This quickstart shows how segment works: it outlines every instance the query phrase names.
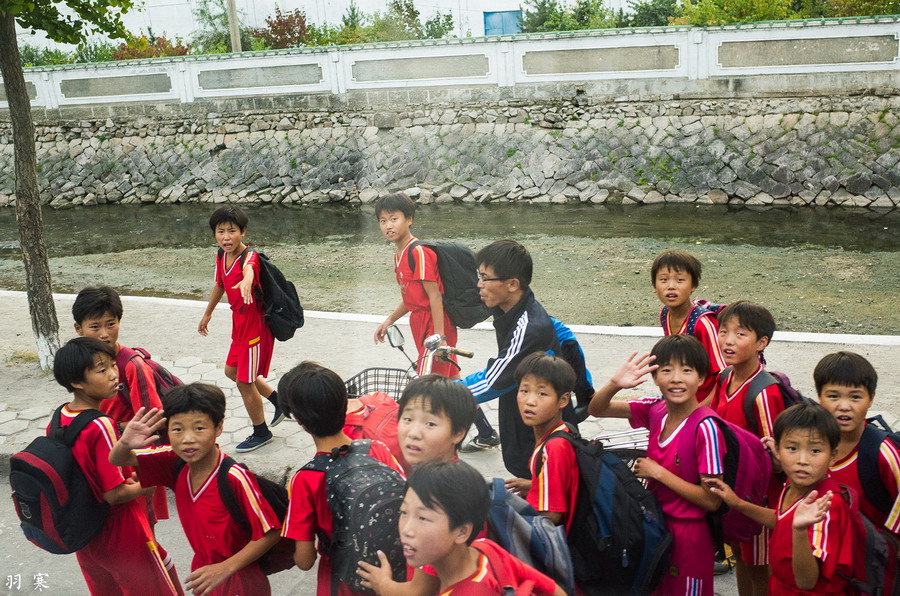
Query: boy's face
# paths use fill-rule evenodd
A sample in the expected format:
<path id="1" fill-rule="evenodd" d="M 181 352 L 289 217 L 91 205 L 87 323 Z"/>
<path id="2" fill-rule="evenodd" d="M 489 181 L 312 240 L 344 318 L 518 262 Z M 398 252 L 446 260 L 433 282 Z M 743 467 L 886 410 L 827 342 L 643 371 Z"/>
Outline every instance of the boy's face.
<path id="1" fill-rule="evenodd" d="M 222 434 L 224 420 L 216 426 L 208 414 L 196 411 L 191 411 L 172 415 L 168 421 L 168 435 L 172 448 L 176 455 L 189 465 L 194 465 L 219 456 L 216 447 L 216 440 Z"/>
<path id="2" fill-rule="evenodd" d="M 465 544 L 472 530 L 472 524 L 466 524 L 454 529 L 450 528 L 449 518 L 442 509 L 425 507 L 413 489 L 408 489 L 401 506 L 398 526 L 403 552 L 408 565 L 415 567 L 434 564 L 445 557 L 458 545 Z"/>
<path id="3" fill-rule="evenodd" d="M 503 312 L 507 312 L 517 303 L 520 296 L 516 291 L 520 287 L 517 279 L 500 279 L 491 266 L 481 264 L 478 269 L 478 280 L 477 285 L 481 301 L 489 308 L 499 307 Z"/>
<path id="4" fill-rule="evenodd" d="M 217 225 L 214 232 L 215 238 L 218 245 L 225 252 L 234 256 L 239 255 L 242 250 L 243 242 L 243 238 L 245 234 L 245 230 L 241 230 L 238 225 L 232 222 L 222 222 Z"/>
<path id="5" fill-rule="evenodd" d="M 118 372 L 115 362 L 107 355 L 103 353 L 97 353 L 94 358 L 93 365 L 84 371 L 84 379 L 78 383 L 72 383 L 72 387 L 80 391 L 83 396 L 91 400 L 100 401 L 115 398 L 118 391 Z"/>
<path id="6" fill-rule="evenodd" d="M 822 387 L 819 397 L 820 404 L 835 418 L 843 434 L 855 434 L 865 423 L 866 418 L 874 398 L 865 387 L 836 385 L 831 383 L 827 383 Z"/>
<path id="7" fill-rule="evenodd" d="M 671 310 L 679 307 L 690 301 L 691 295 L 696 287 L 693 281 L 691 274 L 686 271 L 680 270 L 673 270 L 667 267 L 663 267 L 657 271 L 654 286 L 655 290 L 660 301 Z"/>
<path id="8" fill-rule="evenodd" d="M 704 375 L 688 364 L 677 362 L 671 362 L 660 365 L 653 376 L 655 383 L 659 388 L 664 398 L 668 403 L 677 404 L 682 404 L 696 399 L 696 393 L 703 381 Z"/>
<path id="9" fill-rule="evenodd" d="M 425 462 L 436 461 L 450 462 L 456 459 L 456 447 L 465 437 L 465 430 L 454 432 L 450 418 L 445 413 L 437 414 L 431 408 L 430 398 L 421 396 L 415 396 L 407 402 L 398 420 L 398 442 L 404 457 L 410 465 L 415 466 Z"/>
<path id="10" fill-rule="evenodd" d="M 568 393 L 558 396 L 552 385 L 544 379 L 531 375 L 526 375 L 520 380 L 517 397 L 517 401 L 520 414 L 525 425 L 531 427 L 540 427 L 561 419 L 561 410 L 568 404 L 569 398 Z"/>
<path id="11" fill-rule="evenodd" d="M 793 485 L 802 488 L 809 488 L 813 486 L 825 477 L 834 459 L 836 449 L 832 449 L 825 438 L 815 430 L 802 428 L 787 430 L 777 445 L 778 454 L 784 471 Z"/>
<path id="12" fill-rule="evenodd" d="M 750 361 L 758 362 L 758 355 L 768 344 L 768 337 L 758 338 L 755 332 L 741 325 L 739 319 L 733 316 L 723 321 L 719 320 L 718 345 L 726 364 L 735 365 Z"/>
<path id="13" fill-rule="evenodd" d="M 401 211 L 381 211 L 378 215 L 378 220 L 380 229 L 385 238 L 392 242 L 397 243 L 406 239 L 409 234 L 409 230 L 414 218 L 405 216 Z"/>
<path id="14" fill-rule="evenodd" d="M 82 320 L 81 323 L 75 323 L 74 327 L 78 335 L 82 336 L 95 338 L 116 347 L 119 334 L 119 319 L 107 311 L 106 313 L 98 317 L 89 317 Z"/>

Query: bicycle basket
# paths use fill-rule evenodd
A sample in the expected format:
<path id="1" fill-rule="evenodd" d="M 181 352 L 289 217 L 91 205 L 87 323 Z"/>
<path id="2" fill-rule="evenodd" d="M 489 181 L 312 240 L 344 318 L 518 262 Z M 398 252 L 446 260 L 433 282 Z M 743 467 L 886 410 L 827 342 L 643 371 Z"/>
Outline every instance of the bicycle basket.
<path id="1" fill-rule="evenodd" d="M 408 370 L 393 368 L 369 368 L 362 371 L 345 381 L 349 398 L 355 398 L 378 391 L 385 392 L 397 401 L 410 378 Z"/>

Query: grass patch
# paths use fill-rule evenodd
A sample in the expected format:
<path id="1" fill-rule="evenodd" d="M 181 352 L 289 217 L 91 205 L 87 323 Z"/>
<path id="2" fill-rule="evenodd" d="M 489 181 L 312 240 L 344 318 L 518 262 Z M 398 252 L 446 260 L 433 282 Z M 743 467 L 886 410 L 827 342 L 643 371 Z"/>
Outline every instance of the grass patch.
<path id="1" fill-rule="evenodd" d="M 38 364 L 39 360 L 37 352 L 31 349 L 22 348 L 15 350 L 6 358 L 5 363 L 8 366 L 16 366 Z"/>

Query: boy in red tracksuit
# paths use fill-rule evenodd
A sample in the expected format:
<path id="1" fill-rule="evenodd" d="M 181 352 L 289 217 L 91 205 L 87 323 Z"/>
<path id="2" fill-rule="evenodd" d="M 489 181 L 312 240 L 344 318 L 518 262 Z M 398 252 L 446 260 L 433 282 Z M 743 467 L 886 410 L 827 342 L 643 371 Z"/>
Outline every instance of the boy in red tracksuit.
<path id="1" fill-rule="evenodd" d="M 410 327 L 418 353 L 419 375 L 423 374 L 425 350 L 424 339 L 436 334 L 442 337 L 441 345 L 457 346 L 457 329 L 444 309 L 442 295 L 444 291 L 438 268 L 436 254 L 429 248 L 416 244 L 417 240 L 410 231 L 416 206 L 409 196 L 402 192 L 391 194 L 381 198 L 375 204 L 375 214 L 383 235 L 395 245 L 394 265 L 397 282 L 401 290 L 401 303 L 376 330 L 374 337 L 376 343 L 383 342 L 388 328 L 404 315 L 410 312 Z M 431 372 L 456 379 L 459 371 L 452 363 L 434 360 Z M 413 266 L 409 266 L 411 253 Z"/>

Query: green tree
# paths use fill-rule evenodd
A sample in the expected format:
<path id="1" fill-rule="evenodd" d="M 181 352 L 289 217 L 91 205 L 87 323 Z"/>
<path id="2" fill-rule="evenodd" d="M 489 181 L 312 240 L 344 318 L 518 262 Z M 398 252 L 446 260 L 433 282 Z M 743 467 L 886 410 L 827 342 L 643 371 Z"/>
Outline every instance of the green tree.
<path id="1" fill-rule="evenodd" d="M 690 0 L 684 0 L 682 16 L 673 21 L 677 24 L 687 24 L 705 26 L 741 22 L 749 22 L 790 19 L 795 17 L 791 4 L 791 0 L 699 0 L 695 3 Z"/>
<path id="2" fill-rule="evenodd" d="M 37 177 L 35 130 L 16 35 L 16 23 L 25 28 L 45 32 L 49 38 L 61 43 L 80 44 L 94 32 L 112 38 L 124 38 L 127 33 L 120 17 L 134 5 L 131 0 L 0 0 L 0 73 L 3 79 L 13 132 L 15 175 L 16 212 L 21 252 L 26 276 L 26 286 L 33 330 L 40 366 L 46 370 L 52 366 L 53 357 L 59 346 L 59 326 L 52 294 L 52 286 L 46 247 L 44 242 L 40 195 Z M 60 5 L 65 5 L 65 12 L 60 11 Z"/>
<path id="3" fill-rule="evenodd" d="M 527 0 L 521 11 L 520 22 L 520 28 L 523 33 L 555 31 L 564 30 L 566 17 L 564 8 L 560 4 L 558 0 Z"/>
<path id="4" fill-rule="evenodd" d="M 678 0 L 641 0 L 636 2 L 632 1 L 629 4 L 632 10 L 632 14 L 628 16 L 628 26 L 639 27 L 646 27 L 663 26 L 667 25 L 679 15 Z"/>
<path id="5" fill-rule="evenodd" d="M 366 18 L 363 12 L 359 8 L 355 1 L 351 0 L 342 18 L 342 25 L 343 29 L 358 29 L 364 26 Z"/>
<path id="6" fill-rule="evenodd" d="M 438 10 L 431 19 L 426 20 L 423 24 L 423 37 L 427 39 L 439 39 L 447 36 L 454 28 L 454 21 L 452 13 L 443 14 Z"/>
<path id="7" fill-rule="evenodd" d="M 835 16 L 868 16 L 877 15 L 900 14 L 900 0 L 831 0 Z"/>
<path id="8" fill-rule="evenodd" d="M 224 0 L 199 0 L 194 10 L 194 16 L 199 25 L 199 29 L 193 33 L 190 45 L 197 49 L 198 53 L 209 54 L 226 53 L 232 51 L 229 30 L 228 16 L 225 6 Z M 241 48 L 254 48 L 253 36 L 250 29 L 246 27 L 240 27 Z M 244 15 L 241 15 L 241 21 L 245 20 Z"/>

